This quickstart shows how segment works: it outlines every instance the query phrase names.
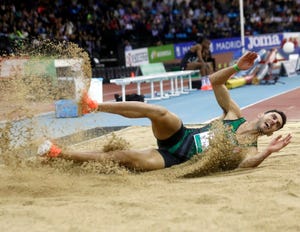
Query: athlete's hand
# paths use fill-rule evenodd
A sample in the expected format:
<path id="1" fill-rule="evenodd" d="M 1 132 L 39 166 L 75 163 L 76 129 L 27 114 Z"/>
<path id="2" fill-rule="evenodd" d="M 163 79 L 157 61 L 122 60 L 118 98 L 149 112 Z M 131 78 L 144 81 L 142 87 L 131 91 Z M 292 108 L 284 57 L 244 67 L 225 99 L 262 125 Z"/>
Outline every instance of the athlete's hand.
<path id="1" fill-rule="evenodd" d="M 289 134 L 283 138 L 282 139 L 282 135 L 280 135 L 273 139 L 269 144 L 267 148 L 269 152 L 274 153 L 272 152 L 276 152 L 280 150 L 286 146 L 291 142 L 291 138 L 292 138 L 291 134 Z"/>
<path id="2" fill-rule="evenodd" d="M 257 58 L 257 53 L 253 52 L 246 52 L 242 57 L 241 56 L 237 62 L 237 65 L 240 70 L 246 70 L 252 67 L 256 58 Z"/>

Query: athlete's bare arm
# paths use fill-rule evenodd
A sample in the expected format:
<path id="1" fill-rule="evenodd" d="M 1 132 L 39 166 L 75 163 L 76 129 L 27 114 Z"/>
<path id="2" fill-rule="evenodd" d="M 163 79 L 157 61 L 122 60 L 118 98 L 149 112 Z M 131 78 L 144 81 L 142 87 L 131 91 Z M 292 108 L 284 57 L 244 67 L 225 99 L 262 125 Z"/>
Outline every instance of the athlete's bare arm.
<path id="1" fill-rule="evenodd" d="M 196 45 L 195 46 L 195 50 L 197 51 L 198 61 L 199 63 L 203 63 L 204 65 L 205 62 L 202 56 L 202 48 L 203 50 L 202 45 L 198 44 Z"/>
<path id="2" fill-rule="evenodd" d="M 225 85 L 226 81 L 237 71 L 232 67 L 229 67 L 218 71 L 214 73 L 209 76 L 215 95 L 217 101 L 220 106 L 223 110 L 225 114 L 225 119 L 233 119 L 241 117 L 241 112 L 239 107 L 231 98 L 228 90 L 226 86 Z M 252 67 L 257 56 L 257 54 L 253 52 L 247 52 L 237 61 L 237 65 L 240 70 L 246 70 Z"/>
<path id="3" fill-rule="evenodd" d="M 279 151 L 290 143 L 292 138 L 291 134 L 289 134 L 283 138 L 282 139 L 282 135 L 280 135 L 275 138 L 269 143 L 268 147 L 261 152 L 257 154 L 257 149 L 253 149 L 251 153 L 250 149 L 247 154 L 244 159 L 239 165 L 240 168 L 249 168 L 256 167 L 260 164 L 269 156 L 274 152 L 278 152 Z"/>

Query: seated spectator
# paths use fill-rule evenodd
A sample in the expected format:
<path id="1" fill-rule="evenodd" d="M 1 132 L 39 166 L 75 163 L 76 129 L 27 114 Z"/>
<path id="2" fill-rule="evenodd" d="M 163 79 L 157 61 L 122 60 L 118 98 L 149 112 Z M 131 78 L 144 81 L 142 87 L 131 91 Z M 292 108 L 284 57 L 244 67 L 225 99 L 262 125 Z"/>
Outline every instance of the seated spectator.
<path id="1" fill-rule="evenodd" d="M 133 49 L 132 46 L 128 40 L 125 40 L 124 43 L 124 51 L 131 51 Z"/>
<path id="2" fill-rule="evenodd" d="M 190 48 L 184 56 L 181 61 L 181 69 L 184 70 L 194 70 L 199 69 L 202 76 L 206 76 L 210 74 L 214 71 L 215 67 L 215 65 L 214 58 L 212 58 L 210 50 L 210 45 L 211 43 L 209 39 L 204 38 L 201 42 L 196 44 Z"/>

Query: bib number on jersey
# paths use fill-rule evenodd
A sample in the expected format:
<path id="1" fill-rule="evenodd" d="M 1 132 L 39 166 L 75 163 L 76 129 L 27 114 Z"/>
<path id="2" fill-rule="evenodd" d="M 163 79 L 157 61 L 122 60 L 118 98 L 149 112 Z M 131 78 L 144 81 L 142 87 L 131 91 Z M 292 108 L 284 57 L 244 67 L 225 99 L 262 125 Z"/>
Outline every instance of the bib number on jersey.
<path id="1" fill-rule="evenodd" d="M 206 149 L 209 145 L 209 140 L 212 136 L 210 132 L 208 131 L 206 132 L 204 132 L 197 134 L 194 135 L 194 139 L 197 151 L 197 153 L 200 153 Z"/>

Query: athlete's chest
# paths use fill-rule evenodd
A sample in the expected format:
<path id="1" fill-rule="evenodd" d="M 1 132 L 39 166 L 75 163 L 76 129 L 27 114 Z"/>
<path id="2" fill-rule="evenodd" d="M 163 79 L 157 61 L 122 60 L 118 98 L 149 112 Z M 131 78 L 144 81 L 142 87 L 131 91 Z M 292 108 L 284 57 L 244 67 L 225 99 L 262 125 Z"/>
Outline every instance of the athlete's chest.
<path id="1" fill-rule="evenodd" d="M 238 144 L 242 145 L 253 144 L 257 142 L 257 136 L 251 133 L 247 132 L 248 130 L 249 132 L 249 128 L 247 124 L 243 125 L 242 125 L 236 130 L 235 135 L 235 137 L 238 143 Z"/>

